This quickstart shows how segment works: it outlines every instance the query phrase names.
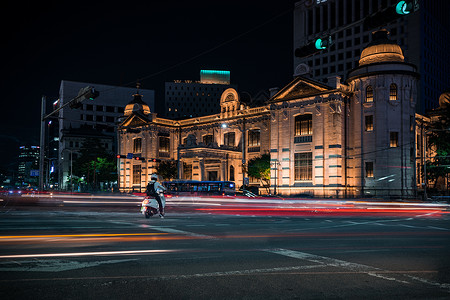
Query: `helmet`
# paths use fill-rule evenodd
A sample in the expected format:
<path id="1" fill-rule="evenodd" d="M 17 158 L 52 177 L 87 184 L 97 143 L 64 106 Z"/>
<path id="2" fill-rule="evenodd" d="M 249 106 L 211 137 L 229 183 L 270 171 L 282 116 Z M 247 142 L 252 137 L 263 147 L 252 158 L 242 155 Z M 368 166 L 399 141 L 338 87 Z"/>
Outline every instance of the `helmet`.
<path id="1" fill-rule="evenodd" d="M 158 179 L 158 175 L 156 174 L 152 174 L 151 176 L 151 180 L 153 180 L 157 181 Z"/>

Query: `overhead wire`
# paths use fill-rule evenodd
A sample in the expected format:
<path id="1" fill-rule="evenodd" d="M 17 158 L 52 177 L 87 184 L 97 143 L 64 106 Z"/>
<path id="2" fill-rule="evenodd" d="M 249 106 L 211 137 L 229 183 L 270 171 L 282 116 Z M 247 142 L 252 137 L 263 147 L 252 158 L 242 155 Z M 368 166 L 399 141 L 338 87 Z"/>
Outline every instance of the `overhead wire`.
<path id="1" fill-rule="evenodd" d="M 242 37 L 257 30 L 262 27 L 268 24 L 290 12 L 292 12 L 292 9 L 288 9 L 267 20 L 256 26 L 227 40 L 215 46 L 200 53 L 182 61 L 175 64 L 153 73 L 139 78 L 136 80 L 145 80 L 150 78 L 161 74 L 185 64 L 205 55 L 214 51 Z M 130 81 L 121 86 L 127 87 L 133 85 L 131 84 L 136 84 L 136 81 Z M 120 87 L 116 86 L 99 92 L 106 92 Z"/>

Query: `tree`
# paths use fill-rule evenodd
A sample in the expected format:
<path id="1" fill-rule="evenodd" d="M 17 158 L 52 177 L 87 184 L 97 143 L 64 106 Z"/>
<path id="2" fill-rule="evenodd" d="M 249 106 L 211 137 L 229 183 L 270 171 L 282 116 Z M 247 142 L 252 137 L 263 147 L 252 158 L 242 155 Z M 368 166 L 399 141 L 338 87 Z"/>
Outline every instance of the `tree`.
<path id="1" fill-rule="evenodd" d="M 270 193 L 270 154 L 264 154 L 260 156 L 253 158 L 249 160 L 247 166 L 246 171 L 249 177 L 252 177 L 258 179 L 263 187 L 266 188 L 268 193 Z"/>
<path id="2" fill-rule="evenodd" d="M 439 114 L 432 118 L 429 130 L 426 130 L 429 132 L 428 143 L 428 147 L 434 155 L 427 162 L 427 178 L 434 182 L 435 188 L 440 178 L 441 179 L 445 179 L 450 173 L 450 105 L 443 105 L 439 111 Z"/>
<path id="3" fill-rule="evenodd" d="M 158 175 L 162 176 L 163 180 L 168 180 L 177 178 L 177 173 L 178 169 L 177 165 L 177 161 L 173 160 L 162 160 L 156 168 Z"/>
<path id="4" fill-rule="evenodd" d="M 80 149 L 80 155 L 73 163 L 73 175 L 76 177 L 74 183 L 86 183 L 89 189 L 98 190 L 100 186 L 100 182 L 106 183 L 117 180 L 117 170 L 115 157 L 105 149 L 97 138 L 87 138 Z"/>

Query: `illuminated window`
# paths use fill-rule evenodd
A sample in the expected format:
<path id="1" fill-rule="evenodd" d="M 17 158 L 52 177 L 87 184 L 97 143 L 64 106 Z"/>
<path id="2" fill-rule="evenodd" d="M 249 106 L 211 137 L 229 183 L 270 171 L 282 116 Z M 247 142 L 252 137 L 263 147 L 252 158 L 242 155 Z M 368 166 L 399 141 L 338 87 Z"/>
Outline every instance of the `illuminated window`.
<path id="1" fill-rule="evenodd" d="M 170 151 L 170 139 L 167 137 L 159 137 L 159 152 L 164 152 L 169 153 Z"/>
<path id="2" fill-rule="evenodd" d="M 373 178 L 374 177 L 374 173 L 373 162 L 365 162 L 365 177 Z"/>
<path id="3" fill-rule="evenodd" d="M 133 165 L 133 184 L 140 184 L 141 182 L 141 165 Z"/>
<path id="4" fill-rule="evenodd" d="M 203 142 L 205 145 L 209 145 L 213 143 L 214 142 L 213 135 L 207 135 L 203 136 Z"/>
<path id="5" fill-rule="evenodd" d="M 295 153 L 294 177 L 296 181 L 305 181 L 312 180 L 312 155 L 311 151 L 306 153 Z"/>
<path id="6" fill-rule="evenodd" d="M 135 138 L 133 141 L 133 153 L 141 153 L 142 149 L 142 139 L 140 138 Z"/>
<path id="7" fill-rule="evenodd" d="M 369 115 L 365 116 L 365 130 L 368 131 L 373 131 L 373 115 Z"/>
<path id="8" fill-rule="evenodd" d="M 235 179 L 235 171 L 234 166 L 231 165 L 230 167 L 229 174 L 229 179 L 230 181 L 234 181 Z"/>
<path id="9" fill-rule="evenodd" d="M 373 102 L 373 88 L 370 86 L 369 85 L 366 89 L 366 102 Z"/>
<path id="10" fill-rule="evenodd" d="M 193 170 L 192 164 L 183 164 L 183 179 L 190 180 L 192 180 L 192 168 Z"/>
<path id="11" fill-rule="evenodd" d="M 308 135 L 312 135 L 312 114 L 306 114 L 304 115 L 300 115 L 295 117 L 295 136 Z"/>
<path id="12" fill-rule="evenodd" d="M 390 85 L 390 89 L 389 100 L 397 100 L 397 85 L 393 83 Z"/>
<path id="13" fill-rule="evenodd" d="M 258 129 L 254 129 L 256 130 L 249 130 L 248 135 L 248 145 L 249 147 L 260 146 L 260 130 Z"/>
<path id="14" fill-rule="evenodd" d="M 234 132 L 230 132 L 225 134 L 224 135 L 224 145 L 234 147 L 235 145 L 235 134 Z"/>
<path id="15" fill-rule="evenodd" d="M 398 132 L 390 132 L 390 147 L 396 147 L 400 146 L 398 144 Z"/>

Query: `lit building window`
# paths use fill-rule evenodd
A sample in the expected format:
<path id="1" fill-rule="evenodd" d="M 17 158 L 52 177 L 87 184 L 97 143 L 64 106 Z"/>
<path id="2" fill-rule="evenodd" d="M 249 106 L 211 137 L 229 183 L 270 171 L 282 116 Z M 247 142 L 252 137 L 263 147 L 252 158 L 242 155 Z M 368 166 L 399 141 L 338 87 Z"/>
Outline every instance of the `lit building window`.
<path id="1" fill-rule="evenodd" d="M 248 145 L 249 147 L 260 146 L 260 130 L 258 129 L 254 129 L 256 130 L 249 130 L 248 135 Z"/>
<path id="2" fill-rule="evenodd" d="M 295 117 L 295 136 L 308 135 L 312 135 L 312 114 L 307 114 L 305 115 L 300 115 Z"/>
<path id="3" fill-rule="evenodd" d="M 214 142 L 213 135 L 207 135 L 203 136 L 203 142 L 205 145 L 209 145 L 213 143 Z"/>
<path id="4" fill-rule="evenodd" d="M 306 153 L 295 153 L 295 162 L 294 177 L 296 181 L 305 181 L 312 180 L 312 155 L 311 151 Z"/>
<path id="5" fill-rule="evenodd" d="M 135 138 L 133 141 L 133 153 L 141 153 L 142 149 L 142 139 L 140 138 Z"/>
<path id="6" fill-rule="evenodd" d="M 370 86 L 369 85 L 366 89 L 366 102 L 373 102 L 373 88 Z"/>
<path id="7" fill-rule="evenodd" d="M 141 182 L 141 165 L 133 165 L 133 184 L 140 184 Z"/>
<path id="8" fill-rule="evenodd" d="M 400 146 L 398 144 L 398 132 L 390 132 L 390 147 L 396 147 Z"/>
<path id="9" fill-rule="evenodd" d="M 389 100 L 397 100 L 397 85 L 393 83 L 390 85 L 390 89 Z"/>
<path id="10" fill-rule="evenodd" d="M 230 167 L 229 174 L 229 180 L 231 181 L 235 181 L 235 171 L 234 166 L 231 165 Z"/>
<path id="11" fill-rule="evenodd" d="M 164 152 L 169 153 L 170 151 L 170 139 L 167 137 L 159 137 L 159 152 Z"/>
<path id="12" fill-rule="evenodd" d="M 192 164 L 183 164 L 183 179 L 190 180 L 192 180 L 192 168 L 193 170 Z"/>
<path id="13" fill-rule="evenodd" d="M 230 132 L 225 134 L 224 135 L 224 145 L 234 147 L 235 145 L 235 134 L 234 132 Z"/>
<path id="14" fill-rule="evenodd" d="M 373 162 L 365 162 L 365 177 L 373 178 L 374 177 L 374 173 Z"/>
<path id="15" fill-rule="evenodd" d="M 365 130 L 368 131 L 373 131 L 374 126 L 373 121 L 373 115 L 369 115 L 365 116 Z"/>

